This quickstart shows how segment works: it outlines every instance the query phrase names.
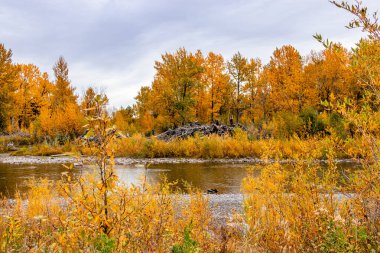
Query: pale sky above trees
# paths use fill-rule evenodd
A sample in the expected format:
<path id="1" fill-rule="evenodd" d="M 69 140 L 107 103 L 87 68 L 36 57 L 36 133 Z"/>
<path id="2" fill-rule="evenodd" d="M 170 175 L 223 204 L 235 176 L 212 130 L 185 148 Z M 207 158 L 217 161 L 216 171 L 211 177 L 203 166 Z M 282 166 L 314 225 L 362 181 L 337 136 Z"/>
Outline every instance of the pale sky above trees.
<path id="1" fill-rule="evenodd" d="M 275 49 L 289 43 L 299 50 L 302 55 L 306 55 L 312 50 L 319 50 L 323 48 L 312 37 L 316 32 L 331 40 L 342 42 L 345 47 L 353 47 L 363 33 L 359 31 L 349 31 L 344 27 L 350 20 L 348 15 L 325 0 L 237 0 L 233 1 L 223 0 L 118 0 L 1 0 L 0 5 L 0 43 L 4 43 L 6 48 L 12 48 L 14 63 L 34 63 L 43 71 L 47 71 L 53 80 L 52 67 L 60 55 L 64 56 L 69 66 L 71 83 L 77 88 L 76 93 L 81 94 L 90 85 L 104 89 L 110 99 L 111 106 L 131 105 L 141 85 L 150 85 L 154 74 L 154 60 L 160 60 L 160 55 L 166 52 L 173 52 L 183 46 L 189 51 L 202 50 L 205 55 L 210 51 L 222 54 L 227 60 L 238 50 L 247 58 L 260 57 L 266 64 Z M 364 5 L 369 7 L 370 12 L 380 9 L 380 2 L 376 0 L 363 0 Z"/>

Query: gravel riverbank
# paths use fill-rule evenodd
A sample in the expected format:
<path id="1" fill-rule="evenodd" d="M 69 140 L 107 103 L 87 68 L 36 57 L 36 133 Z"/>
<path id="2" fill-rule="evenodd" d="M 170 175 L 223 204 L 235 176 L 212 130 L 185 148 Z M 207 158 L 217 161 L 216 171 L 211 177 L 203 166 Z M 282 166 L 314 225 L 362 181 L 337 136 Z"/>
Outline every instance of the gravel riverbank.
<path id="1" fill-rule="evenodd" d="M 189 163 L 250 163 L 254 163 L 263 162 L 262 160 L 255 158 L 219 159 L 207 159 L 185 158 L 128 158 L 119 157 L 115 158 L 116 165 L 141 164 L 149 163 L 156 164 L 166 164 Z M 81 163 L 85 160 L 92 159 L 87 157 L 75 157 L 63 155 L 47 156 L 12 156 L 8 154 L 0 154 L 0 163 L 17 164 L 53 164 L 76 163 Z"/>
<path id="2" fill-rule="evenodd" d="M 155 164 L 162 164 L 197 163 L 218 163 L 241 164 L 246 164 L 269 163 L 274 162 L 274 160 L 264 160 L 256 158 L 228 158 L 208 159 L 186 158 L 138 158 L 116 157 L 115 160 L 116 165 L 144 164 L 148 163 Z M 74 163 L 80 165 L 84 160 L 88 160 L 92 158 L 86 157 L 74 157 L 66 155 L 42 156 L 12 156 L 8 154 L 0 154 L 0 163 L 15 164 L 61 164 Z M 336 162 L 338 163 L 355 162 L 350 159 L 337 159 Z M 285 159 L 280 161 L 280 163 L 290 163 L 296 160 L 287 160 Z M 326 162 L 323 160 L 319 160 L 315 162 Z"/>
<path id="3" fill-rule="evenodd" d="M 211 194 L 213 195 L 209 195 L 209 206 L 214 218 L 220 221 L 222 221 L 232 217 L 234 213 L 239 213 L 239 214 L 243 213 L 243 194 Z"/>

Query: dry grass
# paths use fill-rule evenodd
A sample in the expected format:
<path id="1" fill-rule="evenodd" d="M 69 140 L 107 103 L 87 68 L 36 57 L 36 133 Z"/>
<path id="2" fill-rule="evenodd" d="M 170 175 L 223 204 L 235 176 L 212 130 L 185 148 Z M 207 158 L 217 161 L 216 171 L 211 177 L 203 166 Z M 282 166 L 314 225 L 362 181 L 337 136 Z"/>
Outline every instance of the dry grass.
<path id="1" fill-rule="evenodd" d="M 180 201 L 181 196 L 170 191 L 168 184 L 152 186 L 147 185 L 143 188 L 135 187 L 117 187 L 109 197 L 108 210 L 108 224 L 111 230 L 108 235 L 104 234 L 102 228 L 104 219 L 99 200 L 101 190 L 95 190 L 92 184 L 96 183 L 95 177 L 87 174 L 87 179 L 78 184 L 69 184 L 63 181 L 54 183 L 44 180 L 30 181 L 30 190 L 23 195 L 16 198 L 14 205 L 5 200 L 2 201 L 0 220 L 0 252 L 7 252 L 148 252 L 170 252 L 173 247 L 184 245 L 184 234 L 185 228 L 189 230 L 191 240 L 196 242 L 195 247 L 201 252 L 214 252 L 219 246 L 210 234 L 211 230 L 210 223 L 212 219 L 207 206 L 207 199 L 199 193 L 191 193 L 189 201 Z M 91 190 L 87 195 L 83 195 L 81 190 Z M 182 203 L 181 207 L 177 203 Z"/>

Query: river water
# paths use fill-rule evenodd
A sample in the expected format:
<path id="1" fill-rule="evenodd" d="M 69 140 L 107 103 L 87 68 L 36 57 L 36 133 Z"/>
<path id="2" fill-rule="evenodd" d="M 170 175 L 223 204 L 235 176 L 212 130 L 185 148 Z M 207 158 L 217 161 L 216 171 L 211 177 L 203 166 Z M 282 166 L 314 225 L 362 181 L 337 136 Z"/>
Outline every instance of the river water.
<path id="1" fill-rule="evenodd" d="M 246 164 L 224 163 L 178 163 L 176 164 L 152 164 L 147 170 L 141 165 L 116 165 L 116 172 L 122 182 L 129 184 L 139 184 L 144 176 L 152 183 L 160 182 L 164 176 L 170 182 L 177 181 L 180 188 L 184 188 L 184 182 L 190 183 L 193 186 L 203 191 L 207 191 L 207 189 L 217 189 L 220 194 L 235 194 L 240 193 L 242 179 L 247 175 L 247 168 L 252 165 Z M 62 173 L 69 171 L 60 164 L 12 164 L 0 163 L 0 194 L 12 198 L 17 190 L 23 192 L 27 190 L 26 180 L 33 178 L 46 178 L 49 180 L 57 180 L 61 179 Z M 80 175 L 91 170 L 91 168 L 85 167 L 79 167 L 73 169 L 69 172 L 74 180 Z M 339 163 L 338 167 L 342 171 L 348 171 L 356 168 L 358 164 L 348 163 Z M 259 175 L 259 170 L 256 175 Z"/>

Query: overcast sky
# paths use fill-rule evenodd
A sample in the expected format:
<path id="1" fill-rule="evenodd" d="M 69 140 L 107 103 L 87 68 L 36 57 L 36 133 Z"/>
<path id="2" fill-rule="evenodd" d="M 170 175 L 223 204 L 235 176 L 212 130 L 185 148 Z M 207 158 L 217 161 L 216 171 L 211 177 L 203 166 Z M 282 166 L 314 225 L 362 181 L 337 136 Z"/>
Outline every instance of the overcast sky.
<path id="1" fill-rule="evenodd" d="M 324 37 L 341 42 L 348 47 L 352 47 L 363 34 L 358 30 L 348 30 L 344 27 L 351 19 L 350 15 L 332 5 L 326 0 L 149 0 L 0 0 L 0 43 L 4 43 L 6 48 L 12 48 L 14 63 L 33 63 L 53 78 L 51 68 L 61 54 L 68 61 L 70 80 L 80 96 L 89 85 L 105 90 L 113 107 L 132 105 L 139 89 L 142 85 L 150 85 L 154 75 L 154 61 L 160 59 L 160 55 L 166 52 L 173 52 L 183 46 L 189 51 L 202 50 L 205 55 L 210 51 L 222 54 L 227 60 L 238 50 L 246 57 L 259 57 L 266 63 L 275 48 L 289 43 L 297 48 L 303 56 L 311 51 L 323 49 L 311 36 L 320 32 Z M 380 0 L 363 0 L 364 4 L 374 11 L 380 9 Z"/>

